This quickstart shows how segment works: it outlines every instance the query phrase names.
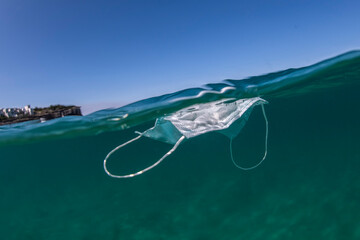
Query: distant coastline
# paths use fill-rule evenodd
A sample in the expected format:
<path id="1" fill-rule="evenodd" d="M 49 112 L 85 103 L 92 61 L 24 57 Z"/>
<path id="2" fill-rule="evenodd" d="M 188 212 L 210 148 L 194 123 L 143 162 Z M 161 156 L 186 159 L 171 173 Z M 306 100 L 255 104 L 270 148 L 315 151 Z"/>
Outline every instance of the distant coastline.
<path id="1" fill-rule="evenodd" d="M 35 120 L 38 120 L 42 122 L 45 121 L 66 116 L 82 116 L 81 110 L 79 106 L 69 105 L 71 106 L 57 105 L 51 105 L 48 107 L 40 108 L 38 107 L 32 108 L 28 105 L 22 108 L 0 108 L 0 125 L 4 125 L 17 123 Z"/>

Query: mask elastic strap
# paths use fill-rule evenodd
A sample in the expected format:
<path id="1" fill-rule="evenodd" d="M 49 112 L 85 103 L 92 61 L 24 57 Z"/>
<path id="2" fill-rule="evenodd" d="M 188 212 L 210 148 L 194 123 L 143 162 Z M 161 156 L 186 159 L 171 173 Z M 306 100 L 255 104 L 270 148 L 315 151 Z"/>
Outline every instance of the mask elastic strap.
<path id="1" fill-rule="evenodd" d="M 150 170 L 156 166 L 160 163 L 167 157 L 175 151 L 178 146 L 185 138 L 185 136 L 182 136 L 170 150 L 161 158 L 156 162 L 150 166 L 142 170 L 135 173 L 130 174 L 126 175 L 117 175 L 111 174 L 108 170 L 106 166 L 108 158 L 116 151 L 121 148 L 132 142 L 137 140 L 142 137 L 144 133 L 142 133 L 136 132 L 140 134 L 140 135 L 130 140 L 129 141 L 118 146 L 108 153 L 105 159 L 104 160 L 104 164 L 103 162 L 105 172 L 111 177 L 116 178 L 128 178 L 135 177 L 135 176 L 143 174 L 145 172 Z"/>
<path id="2" fill-rule="evenodd" d="M 251 167 L 242 167 L 237 164 L 234 160 L 233 158 L 232 141 L 233 140 L 231 137 L 230 142 L 230 151 L 231 159 L 234 165 L 238 168 L 242 170 L 250 170 L 254 169 L 260 165 L 265 159 L 267 155 L 268 136 L 268 122 L 265 111 L 264 106 L 265 105 L 261 104 L 263 114 L 266 126 L 265 143 L 265 150 L 264 155 L 260 162 L 259 162 L 255 165 Z"/>

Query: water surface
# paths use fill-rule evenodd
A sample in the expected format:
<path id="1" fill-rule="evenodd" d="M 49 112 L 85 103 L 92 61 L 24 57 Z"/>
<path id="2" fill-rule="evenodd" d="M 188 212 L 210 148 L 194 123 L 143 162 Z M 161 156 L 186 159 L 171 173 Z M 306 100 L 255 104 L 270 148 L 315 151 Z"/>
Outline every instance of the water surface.
<path id="1" fill-rule="evenodd" d="M 288 70 L 242 80 L 230 80 L 196 89 L 190 89 L 142 101 L 117 109 L 105 110 L 83 117 L 67 117 L 42 124 L 26 123 L 0 127 L 0 234 L 3 239 L 235 239 L 360 239 L 360 142 L 359 109 L 360 52 L 354 51 L 309 67 Z M 152 171 L 131 179 L 120 180 L 108 177 L 103 171 L 102 160 L 112 148 L 136 136 L 135 130 L 142 131 L 152 126 L 155 118 L 193 104 L 231 97 L 241 98 L 259 96 L 270 102 L 266 107 L 270 127 L 268 157 L 262 165 L 253 171 L 242 171 L 234 167 L 230 159 L 229 139 L 215 132 L 199 136 L 180 145 L 177 151 Z M 171 145 L 144 138 L 115 153 L 108 165 L 117 174 L 127 173 L 151 164 L 170 149 Z M 243 165 L 252 165 L 262 156 L 265 128 L 261 110 L 256 107 L 242 133 L 234 140 L 234 158 Z"/>

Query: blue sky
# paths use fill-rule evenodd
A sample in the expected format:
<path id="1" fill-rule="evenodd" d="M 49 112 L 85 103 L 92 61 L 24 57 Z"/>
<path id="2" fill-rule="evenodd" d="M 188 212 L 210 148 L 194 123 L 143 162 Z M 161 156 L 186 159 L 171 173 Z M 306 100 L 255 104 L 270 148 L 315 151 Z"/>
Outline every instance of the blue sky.
<path id="1" fill-rule="evenodd" d="M 38 1 L 0 0 L 0 107 L 17 107 L 29 104 L 33 106 L 46 106 L 52 104 L 75 104 L 84 106 L 85 113 L 105 107 L 117 107 L 134 101 L 191 87 L 197 87 L 207 83 L 218 82 L 226 78 L 238 79 L 292 67 L 301 67 L 350 50 L 360 48 L 360 1 L 313 1 L 301 0 L 297 1 L 281 0 L 255 1 L 120 1 Z"/>

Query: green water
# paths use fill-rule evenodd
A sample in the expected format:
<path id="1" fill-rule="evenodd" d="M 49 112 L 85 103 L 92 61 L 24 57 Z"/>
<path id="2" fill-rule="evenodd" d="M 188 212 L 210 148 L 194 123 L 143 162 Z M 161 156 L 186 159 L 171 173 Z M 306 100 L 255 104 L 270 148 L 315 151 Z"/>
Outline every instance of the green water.
<path id="1" fill-rule="evenodd" d="M 152 122 L 128 130 L 104 133 L 97 135 L 4 146 L 0 148 L 1 163 L 0 174 L 0 239 L 21 239 L 197 239 L 360 239 L 360 131 L 359 118 L 360 114 L 358 86 L 347 86 L 295 97 L 267 99 L 270 103 L 266 106 L 270 127 L 268 157 L 263 165 L 252 171 L 244 172 L 234 167 L 229 156 L 229 140 L 220 134 L 211 133 L 194 138 L 182 144 L 176 152 L 152 171 L 132 179 L 119 180 L 108 177 L 103 171 L 102 160 L 109 150 L 132 137 L 134 129 L 143 130 L 151 126 Z M 143 139 L 116 153 L 110 165 L 114 172 L 132 171 L 132 167 L 144 166 L 154 161 L 172 146 L 147 139 Z M 244 165 L 250 165 L 263 154 L 264 124 L 260 109 L 256 109 L 244 129 L 234 142 L 234 157 Z"/>
<path id="2" fill-rule="evenodd" d="M 31 239 L 37 240 L 88 239 L 122 240 L 171 239 L 197 240 L 206 239 L 252 240 L 275 239 L 360 239 L 360 93 L 360 51 L 353 51 L 308 67 L 287 70 L 241 80 L 229 80 L 216 84 L 209 84 L 202 88 L 194 88 L 144 100 L 117 109 L 100 111 L 84 117 L 66 117 L 42 123 L 31 122 L 0 127 L 0 240 Z M 107 153 L 116 146 L 136 136 L 133 131 L 143 131 L 153 126 L 155 118 L 192 105 L 227 98 L 242 98 L 260 96 L 269 102 L 266 107 L 269 123 L 268 157 L 262 165 L 251 171 L 242 171 L 236 168 L 230 160 L 229 139 L 215 131 L 185 141 L 173 154 L 151 171 L 130 179 L 113 179 L 106 175 L 103 169 L 103 160 Z M 112 155 L 108 165 L 112 173 L 124 175 L 144 168 L 155 162 L 173 146 L 146 138 L 141 139 Z M 265 125 L 261 110 L 257 106 L 239 136 L 233 142 L 235 160 L 243 166 L 253 166 L 264 154 Z"/>

